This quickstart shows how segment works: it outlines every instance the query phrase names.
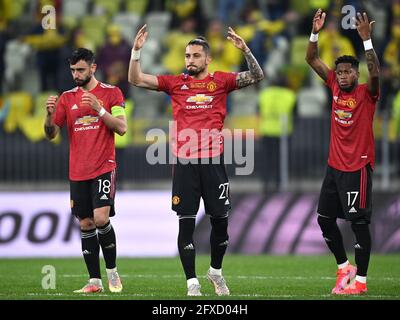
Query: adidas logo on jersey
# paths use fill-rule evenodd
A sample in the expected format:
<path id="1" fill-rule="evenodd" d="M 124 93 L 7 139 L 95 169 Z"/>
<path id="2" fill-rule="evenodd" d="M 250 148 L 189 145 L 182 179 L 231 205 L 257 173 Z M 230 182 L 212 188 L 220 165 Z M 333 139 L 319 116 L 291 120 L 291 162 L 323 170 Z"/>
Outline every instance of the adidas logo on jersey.
<path id="1" fill-rule="evenodd" d="M 181 90 L 188 90 L 189 89 L 187 85 L 185 83 L 183 86 L 182 84 Z"/>
<path id="2" fill-rule="evenodd" d="M 85 250 L 81 253 L 84 255 L 92 254 L 91 253 L 91 252 L 87 250 Z"/>
<path id="3" fill-rule="evenodd" d="M 362 249 L 362 248 L 357 242 L 354 247 L 356 249 Z"/>
<path id="4" fill-rule="evenodd" d="M 194 250 L 194 245 L 191 243 L 189 244 L 182 249 L 186 250 Z"/>
<path id="5" fill-rule="evenodd" d="M 75 110 L 79 108 L 78 107 L 75 103 L 71 108 L 71 110 Z"/>
<path id="6" fill-rule="evenodd" d="M 349 213 L 357 213 L 356 209 L 353 207 L 349 210 Z"/>
<path id="7" fill-rule="evenodd" d="M 228 198 L 225 202 L 225 205 L 229 205 L 230 203 Z"/>
<path id="8" fill-rule="evenodd" d="M 106 194 L 102 194 L 104 195 L 100 197 L 100 200 L 108 200 L 108 198 Z"/>

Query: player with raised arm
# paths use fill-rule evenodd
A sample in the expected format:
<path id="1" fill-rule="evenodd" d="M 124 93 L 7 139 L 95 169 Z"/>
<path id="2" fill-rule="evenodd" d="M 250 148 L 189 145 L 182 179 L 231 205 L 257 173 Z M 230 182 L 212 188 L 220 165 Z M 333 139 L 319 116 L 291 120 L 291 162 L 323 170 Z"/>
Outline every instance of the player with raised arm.
<path id="1" fill-rule="evenodd" d="M 223 138 L 221 133 L 226 113 L 226 102 L 227 96 L 231 91 L 242 88 L 255 83 L 263 79 L 263 71 L 242 38 L 229 27 L 228 38 L 236 48 L 242 51 L 247 61 L 249 70 L 244 72 L 222 72 L 208 73 L 208 66 L 211 62 L 210 47 L 205 38 L 201 37 L 192 40 L 187 44 L 185 54 L 185 62 L 187 73 L 179 75 L 150 75 L 142 72 L 140 66 L 140 52 L 148 35 L 145 24 L 138 32 L 134 41 L 128 76 L 129 82 L 138 87 L 166 92 L 172 99 L 173 117 L 175 125 L 171 143 L 173 152 L 178 161 L 173 169 L 172 210 L 176 212 L 179 218 L 178 250 L 187 281 L 188 296 L 201 296 L 201 287 L 195 272 L 195 246 L 193 240 L 193 235 L 195 228 L 195 220 L 201 196 L 204 201 L 206 213 L 210 216 L 211 228 L 210 242 L 211 248 L 211 260 L 207 278 L 214 286 L 217 295 L 229 295 L 230 292 L 222 275 L 222 261 L 228 245 L 228 213 L 230 208 L 229 189 L 229 183 L 223 160 Z M 195 131 L 194 143 L 187 147 L 186 138 L 179 138 Z M 204 140 L 202 136 L 204 131 L 212 132 Z"/>
<path id="2" fill-rule="evenodd" d="M 127 124 L 124 109 L 125 105 L 123 95 L 119 88 L 97 81 L 94 75 L 96 70 L 95 57 L 89 49 L 80 48 L 75 50 L 69 60 L 71 73 L 77 87 L 63 93 L 60 97 L 54 96 L 49 97 L 46 104 L 47 112 L 44 129 L 47 139 L 53 139 L 59 132 L 61 127 L 66 126 L 68 131 L 70 150 L 69 168 L 71 211 L 80 221 L 82 252 L 89 275 L 89 282 L 81 289 L 73 291 L 77 293 L 98 293 L 104 290 L 102 285 L 99 259 L 100 246 L 105 260 L 109 288 L 110 292 L 121 292 L 123 287 L 116 266 L 116 236 L 109 217 L 115 215 L 114 202 L 116 187 L 116 167 L 114 137 L 114 132 L 120 135 L 126 134 Z"/>
<path id="3" fill-rule="evenodd" d="M 327 245 L 335 257 L 338 267 L 336 285 L 332 290 L 332 294 L 359 294 L 367 292 L 366 280 L 371 248 L 371 237 L 369 227 L 372 211 L 372 175 L 374 167 L 375 157 L 373 129 L 373 119 L 377 101 L 379 97 L 379 62 L 372 45 L 371 37 L 372 25 L 374 21 L 370 22 L 366 13 L 358 13 L 354 21 L 358 33 L 364 44 L 369 75 L 367 84 L 358 84 L 359 73 L 358 68 L 359 62 L 354 56 L 341 56 L 335 61 L 336 69 L 330 70 L 318 56 L 318 34 L 324 24 L 326 13 L 319 8 L 314 16 L 312 31 L 307 49 L 306 60 L 316 73 L 321 77 L 332 92 L 331 131 L 328 164 L 326 174 L 322 185 L 318 207 L 318 223 L 322 231 L 323 237 Z M 355 257 L 356 267 L 350 264 L 346 255 L 341 233 L 336 222 L 337 218 L 345 219 L 351 223 L 351 228 L 356 238 L 355 249 Z"/>

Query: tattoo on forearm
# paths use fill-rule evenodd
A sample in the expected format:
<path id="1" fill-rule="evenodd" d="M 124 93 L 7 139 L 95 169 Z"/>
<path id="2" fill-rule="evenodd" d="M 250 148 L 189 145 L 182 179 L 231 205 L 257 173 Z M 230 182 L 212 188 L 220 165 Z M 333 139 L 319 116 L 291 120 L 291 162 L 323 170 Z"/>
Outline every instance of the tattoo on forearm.
<path id="1" fill-rule="evenodd" d="M 44 127 L 45 133 L 47 137 L 50 137 L 54 136 L 55 130 L 55 129 L 54 125 L 50 126 L 49 125 L 45 125 Z"/>
<path id="2" fill-rule="evenodd" d="M 249 71 L 241 72 L 239 73 L 236 81 L 239 88 L 247 86 L 251 84 L 253 84 L 263 79 L 264 76 L 263 71 L 255 58 L 251 52 L 245 53 L 245 57 L 249 68 Z"/>
<path id="3" fill-rule="evenodd" d="M 379 62 L 375 52 L 373 49 L 371 49 L 366 51 L 366 59 L 368 70 L 371 76 L 377 76 L 379 72 Z"/>

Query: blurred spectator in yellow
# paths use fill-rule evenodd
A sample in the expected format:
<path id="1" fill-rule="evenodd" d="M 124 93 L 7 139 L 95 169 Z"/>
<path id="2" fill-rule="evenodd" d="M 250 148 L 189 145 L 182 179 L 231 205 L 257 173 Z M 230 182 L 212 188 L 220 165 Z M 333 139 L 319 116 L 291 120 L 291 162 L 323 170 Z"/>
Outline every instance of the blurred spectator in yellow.
<path id="1" fill-rule="evenodd" d="M 391 31 L 391 38 L 384 51 L 383 58 L 383 68 L 382 103 L 383 109 L 388 102 L 389 104 L 392 97 L 400 88 L 400 16 L 394 18 Z"/>
<path id="2" fill-rule="evenodd" d="M 212 60 L 209 66 L 209 72 L 222 71 L 228 72 L 231 71 L 236 71 L 242 59 L 242 53 L 236 49 L 229 40 L 226 39 L 224 29 L 226 29 L 223 25 L 219 20 L 212 20 L 209 25 L 208 29 L 206 33 L 206 37 L 211 48 L 211 54 Z"/>
<path id="3" fill-rule="evenodd" d="M 6 28 L 11 17 L 11 12 L 12 0 L 0 0 L 0 32 L 6 29 Z"/>
<path id="4" fill-rule="evenodd" d="M 201 6 L 199 4 L 200 1 L 196 0 L 165 0 L 165 9 L 172 13 L 172 17 L 171 28 L 173 29 L 177 28 L 181 25 L 183 21 L 187 20 L 189 18 L 193 18 L 196 22 L 195 28 L 196 33 L 204 33 L 204 29 L 206 24 L 205 22 L 205 18 L 203 14 Z"/>
<path id="5" fill-rule="evenodd" d="M 243 24 L 235 28 L 237 31 L 247 43 L 254 56 L 261 66 L 263 67 L 268 57 L 266 53 L 270 50 L 266 49 L 272 45 L 273 37 L 284 31 L 286 24 L 284 20 L 280 19 L 273 21 L 266 19 L 263 15 L 262 11 L 255 6 L 247 6 L 242 13 Z M 240 70 L 244 70 L 246 63 L 242 58 L 242 64 Z"/>
<path id="6" fill-rule="evenodd" d="M 280 154 L 281 136 L 291 136 L 293 132 L 293 120 L 296 101 L 296 92 L 287 87 L 287 78 L 281 71 L 275 80 L 272 81 L 272 85 L 267 87 L 260 91 L 259 98 L 259 122 L 260 126 L 259 130 L 262 140 L 262 149 L 261 153 L 262 157 L 260 163 L 262 163 L 261 174 L 264 186 L 264 191 L 275 190 L 280 187 Z"/>
<path id="7" fill-rule="evenodd" d="M 123 37 L 120 27 L 116 25 L 110 25 L 107 29 L 107 40 L 104 46 L 99 49 L 96 59 L 99 71 L 103 74 L 104 81 L 112 85 L 118 86 L 121 90 L 125 97 L 129 97 L 129 84 L 127 78 L 127 70 L 128 70 L 131 52 L 131 46 Z"/>
<path id="8" fill-rule="evenodd" d="M 163 65 L 169 73 L 176 74 L 182 72 L 186 70 L 185 61 L 182 57 L 184 57 L 186 47 L 188 42 L 195 38 L 196 38 L 195 30 L 196 26 L 196 20 L 193 18 L 186 18 L 181 24 L 179 30 L 174 30 L 169 33 L 165 39 L 164 44 L 166 47 L 166 54 L 163 56 L 162 61 Z"/>
<path id="9" fill-rule="evenodd" d="M 330 68 L 334 69 L 335 65 L 334 63 L 337 58 L 342 55 L 347 55 L 356 56 L 354 48 L 352 44 L 349 39 L 344 36 L 340 34 L 339 30 L 340 22 L 335 19 L 332 19 L 328 21 L 325 29 L 320 32 L 319 39 L 319 48 L 321 60 L 323 60 Z"/>
<path id="10" fill-rule="evenodd" d="M 58 86 L 58 77 L 57 73 L 58 69 L 58 65 L 60 58 L 60 51 L 68 39 L 65 35 L 60 23 L 61 19 L 59 16 L 54 17 L 55 29 L 50 28 L 44 29 L 42 25 L 42 20 L 44 17 L 41 10 L 44 5 L 52 5 L 56 9 L 55 11 L 57 15 L 61 13 L 61 4 L 60 0 L 39 0 L 36 15 L 36 24 L 29 35 L 23 37 L 23 41 L 28 44 L 34 49 L 36 50 L 36 61 L 40 77 L 41 87 L 41 91 L 57 90 Z"/>

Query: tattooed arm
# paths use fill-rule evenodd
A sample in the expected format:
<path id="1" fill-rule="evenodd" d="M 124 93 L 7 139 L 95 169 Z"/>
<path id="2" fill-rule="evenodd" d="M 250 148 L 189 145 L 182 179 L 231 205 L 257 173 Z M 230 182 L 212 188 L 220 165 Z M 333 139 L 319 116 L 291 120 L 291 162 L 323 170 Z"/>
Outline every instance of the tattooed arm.
<path id="1" fill-rule="evenodd" d="M 325 81 L 326 81 L 328 77 L 329 69 L 325 64 L 319 57 L 318 52 L 318 41 L 309 41 L 308 48 L 307 46 L 306 61 L 318 75 Z M 326 15 L 321 9 L 318 9 L 314 17 L 313 21 L 312 34 L 316 36 L 323 27 Z"/>
<path id="2" fill-rule="evenodd" d="M 45 120 L 44 129 L 47 139 L 51 140 L 55 138 L 59 131 L 59 127 L 58 126 L 54 124 L 53 120 L 55 113 L 56 109 L 56 105 L 58 97 L 56 96 L 49 96 L 46 103 L 46 108 L 47 112 Z"/>
<path id="3" fill-rule="evenodd" d="M 242 88 L 260 81 L 264 78 L 263 70 L 262 70 L 257 61 L 244 41 L 240 36 L 235 33 L 233 29 L 229 27 L 228 32 L 228 39 L 231 40 L 234 45 L 239 49 L 243 51 L 249 68 L 249 71 L 242 72 L 238 73 L 236 80 L 238 88 Z"/>
<path id="4" fill-rule="evenodd" d="M 366 51 L 366 60 L 369 72 L 368 85 L 369 90 L 372 95 L 375 96 L 378 94 L 380 81 L 379 78 L 379 61 L 375 52 L 372 46 L 372 41 L 365 47 Z M 375 21 L 369 22 L 368 18 L 366 13 L 364 12 L 362 16 L 361 13 L 357 13 L 357 19 L 354 18 L 357 30 L 360 36 L 364 43 L 371 40 L 371 35 L 372 25 Z"/>

